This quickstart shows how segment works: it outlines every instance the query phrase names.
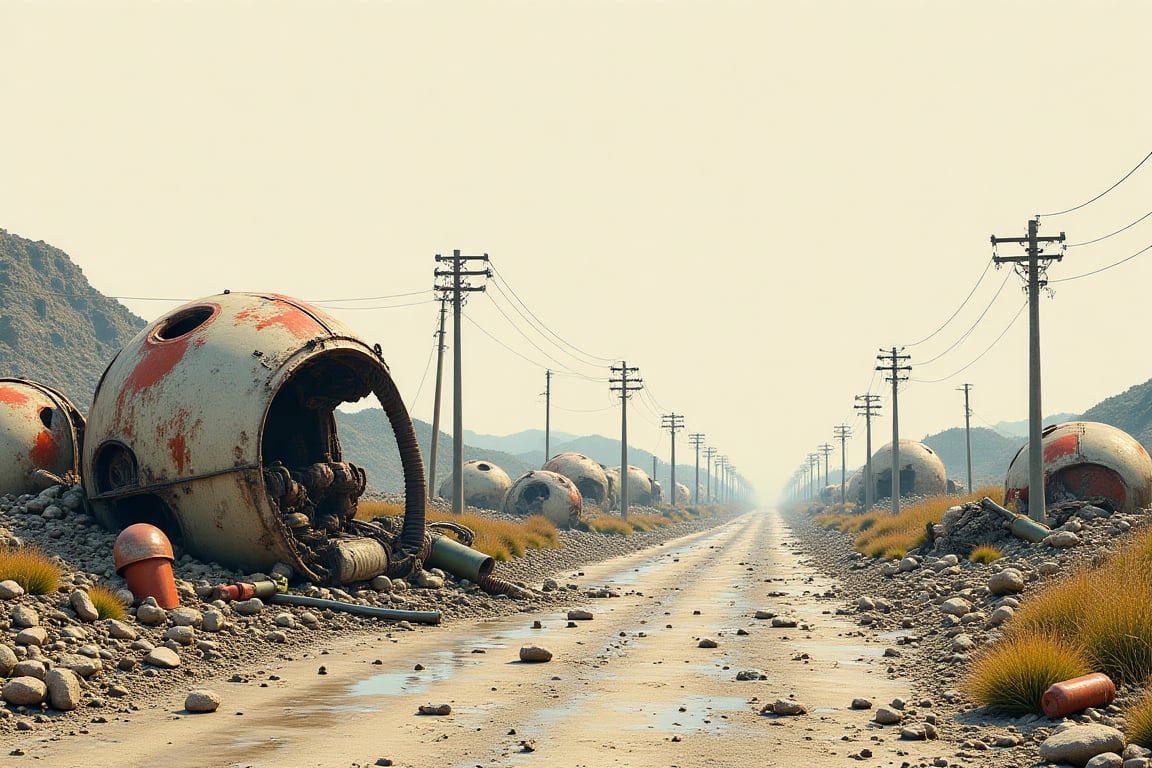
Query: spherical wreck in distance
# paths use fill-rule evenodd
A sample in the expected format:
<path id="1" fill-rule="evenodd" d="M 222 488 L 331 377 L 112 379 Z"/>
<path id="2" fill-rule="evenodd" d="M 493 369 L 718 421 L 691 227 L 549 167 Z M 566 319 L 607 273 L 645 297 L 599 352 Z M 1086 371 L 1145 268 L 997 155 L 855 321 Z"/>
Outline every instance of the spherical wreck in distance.
<path id="1" fill-rule="evenodd" d="M 69 474 L 79 472 L 81 444 L 85 428 L 85 419 L 67 397 L 49 386 L 20 378 L 0 378 L 0 493 L 22 494 L 36 492 Z"/>
<path id="2" fill-rule="evenodd" d="M 939 457 L 929 446 L 916 441 L 901 439 L 899 443 L 900 481 L 900 496 L 915 495 L 927 496 L 944 494 L 947 488 L 945 467 Z M 890 498 L 892 494 L 892 473 L 893 455 L 892 444 L 888 443 L 872 455 L 873 499 Z"/>
<path id="3" fill-rule="evenodd" d="M 572 481 L 580 491 L 580 495 L 586 504 L 594 504 L 602 509 L 607 509 L 609 496 L 608 477 L 600 464 L 581 453 L 567 452 L 569 453 L 558 453 L 546 462 L 543 468 L 550 472 L 557 472 Z"/>
<path id="4" fill-rule="evenodd" d="M 1097 422 L 1073 421 L 1046 427 L 1042 433 L 1043 472 L 1046 504 L 1075 500 L 1101 500 L 1101 504 L 1122 512 L 1133 512 L 1147 507 L 1152 499 L 1152 459 L 1140 443 L 1127 433 L 1113 426 Z M 1022 514 L 1028 514 L 1029 470 L 1028 447 L 1026 443 L 1012 460 L 1005 477 L 1005 504 Z"/>
<path id="5" fill-rule="evenodd" d="M 471 460 L 464 463 L 462 470 L 464 500 L 467 505 L 483 509 L 498 510 L 502 508 L 505 495 L 511 486 L 511 479 L 501 467 L 484 460 Z M 454 474 L 448 477 L 440 486 L 439 496 L 452 501 L 454 495 Z"/>
<path id="6" fill-rule="evenodd" d="M 580 521 L 583 503 L 580 491 L 570 479 L 558 473 L 545 470 L 532 470 L 517 478 L 505 496 L 504 509 L 506 513 L 524 517 L 538 514 L 543 515 L 559 527 L 571 527 Z"/>
<path id="7" fill-rule="evenodd" d="M 618 508 L 619 503 L 620 481 L 619 471 L 617 467 L 606 467 L 602 464 L 601 467 L 604 471 L 608 487 L 608 497 L 602 510 L 610 510 Z"/>
<path id="8" fill-rule="evenodd" d="M 662 497 L 660 486 L 642 469 L 630 464 L 627 468 L 626 480 L 622 481 L 628 483 L 627 488 L 629 505 L 635 504 L 643 506 L 652 506 L 658 503 Z M 615 467 L 615 472 L 620 476 L 620 467 Z"/>

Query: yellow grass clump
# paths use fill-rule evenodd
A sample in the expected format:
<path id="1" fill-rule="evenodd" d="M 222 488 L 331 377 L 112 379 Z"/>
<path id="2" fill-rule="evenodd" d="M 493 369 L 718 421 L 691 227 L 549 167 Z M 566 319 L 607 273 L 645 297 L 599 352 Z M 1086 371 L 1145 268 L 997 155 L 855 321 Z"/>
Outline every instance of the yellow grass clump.
<path id="1" fill-rule="evenodd" d="M 114 590 L 102 585 L 93 585 L 87 591 L 88 595 L 94 606 L 100 619 L 112 619 L 120 621 L 125 620 L 127 612 L 126 607 Z"/>
<path id="2" fill-rule="evenodd" d="M 24 547 L 26 548 L 11 548 L 0 550 L 0 580 L 11 580 L 17 582 L 28 594 L 49 594 L 56 591 L 63 571 L 49 556 L 37 549 Z"/>
<path id="3" fill-rule="evenodd" d="M 1041 700 L 1044 692 L 1054 683 L 1078 677 L 1092 671 L 1089 660 L 1081 647 L 1070 640 L 1043 633 L 1025 633 L 1007 636 L 994 644 L 988 645 L 976 658 L 964 685 L 973 699 L 993 711 L 1016 715 L 1031 713 L 1042 714 Z"/>
<path id="4" fill-rule="evenodd" d="M 590 531 L 611 535 L 630 536 L 633 532 L 633 528 L 629 521 L 621 518 L 607 515 L 599 515 L 582 522 L 581 526 Z"/>
<path id="5" fill-rule="evenodd" d="M 990 563 L 1003 557 L 1003 553 L 998 549 L 991 545 L 981 545 L 974 548 L 969 555 L 968 559 L 972 562 L 982 564 Z"/>
<path id="6" fill-rule="evenodd" d="M 1130 743 L 1134 743 L 1144 747 L 1152 747 L 1152 691 L 1146 691 L 1141 697 L 1125 708 L 1124 713 L 1125 732 Z"/>

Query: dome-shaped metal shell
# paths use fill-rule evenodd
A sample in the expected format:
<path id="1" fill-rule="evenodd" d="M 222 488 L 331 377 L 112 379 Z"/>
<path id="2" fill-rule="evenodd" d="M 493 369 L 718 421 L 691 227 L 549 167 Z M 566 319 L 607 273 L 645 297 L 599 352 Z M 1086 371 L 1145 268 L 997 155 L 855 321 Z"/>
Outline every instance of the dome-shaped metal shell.
<path id="1" fill-rule="evenodd" d="M 174 554 L 170 541 L 158 527 L 145 523 L 138 523 L 127 526 L 116 538 L 113 551 L 116 573 L 122 573 L 124 568 L 135 563 L 155 558 L 174 560 Z"/>
<path id="2" fill-rule="evenodd" d="M 539 514 L 543 515 L 559 527 L 569 527 L 579 522 L 582 512 L 582 498 L 579 490 L 569 478 L 558 473 L 545 470 L 532 470 L 519 477 L 512 485 L 505 497 L 504 512 L 523 517 Z"/>
<path id="3" fill-rule="evenodd" d="M 80 453 L 85 424 L 85 419 L 67 397 L 49 386 L 20 378 L 0 378 L 0 493 L 24 494 L 40 490 L 32 478 L 41 469 L 60 479 L 69 473 L 78 473 L 80 469 Z"/>
<path id="4" fill-rule="evenodd" d="M 1072 421 L 1046 427 L 1042 434 L 1043 468 L 1046 503 L 1097 497 L 1104 498 L 1119 511 L 1130 512 L 1145 508 L 1152 502 L 1152 459 L 1142 445 L 1129 434 L 1111 425 L 1087 421 Z M 1012 460 L 1005 476 L 1005 503 L 1021 514 L 1027 514 L 1029 481 L 1028 447 L 1026 443 Z"/>
<path id="5" fill-rule="evenodd" d="M 464 463 L 462 470 L 464 502 L 468 505 L 483 509 L 498 510 L 502 508 L 505 495 L 513 483 L 503 468 L 485 460 L 471 460 Z M 438 495 L 452 501 L 454 489 L 454 475 L 450 475 L 442 482 Z"/>
<path id="6" fill-rule="evenodd" d="M 924 496 L 944 494 L 947 489 L 946 473 L 942 460 L 929 446 L 916 441 L 901 439 L 899 443 L 900 483 L 900 496 L 917 495 Z M 872 471 L 874 487 L 873 499 L 890 498 L 892 491 L 892 472 L 893 456 L 892 443 L 887 443 L 872 455 Z"/>
<path id="7" fill-rule="evenodd" d="M 643 469 L 630 464 L 627 468 L 627 473 L 622 482 L 627 482 L 628 505 L 655 506 L 661 499 L 661 488 Z M 621 476 L 620 467 L 614 467 L 617 476 Z"/>
<path id="8" fill-rule="evenodd" d="M 82 478 L 97 520 L 111 531 L 139 521 L 155 524 L 193 556 L 249 571 L 265 570 L 281 561 L 313 581 L 326 577 L 315 545 L 328 543 L 323 534 L 343 529 L 365 484 L 363 470 L 343 462 L 333 412 L 338 405 L 376 394 L 395 431 L 405 475 L 405 543 L 412 547 L 424 541 L 425 475 L 414 433 L 378 347 L 370 346 L 339 321 L 312 305 L 277 293 L 224 293 L 185 304 L 144 327 L 112 360 L 99 382 L 89 416 L 83 451 Z M 315 531 L 305 547 L 297 531 Z"/>
<path id="9" fill-rule="evenodd" d="M 587 456 L 576 452 L 564 452 L 554 456 L 544 464 L 543 469 L 547 471 L 556 472 L 569 478 L 578 488 L 585 503 L 594 504 L 602 509 L 608 509 L 609 485 L 605 471 L 600 464 Z"/>

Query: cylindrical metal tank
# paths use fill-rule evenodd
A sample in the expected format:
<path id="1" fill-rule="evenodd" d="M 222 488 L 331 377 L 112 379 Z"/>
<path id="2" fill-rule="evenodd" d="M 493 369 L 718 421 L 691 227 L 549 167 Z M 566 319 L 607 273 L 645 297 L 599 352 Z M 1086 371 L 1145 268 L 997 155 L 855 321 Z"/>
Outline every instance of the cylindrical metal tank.
<path id="1" fill-rule="evenodd" d="M 899 443 L 900 479 L 900 496 L 917 495 L 924 496 L 946 494 L 946 475 L 943 463 L 937 454 L 928 446 L 916 441 L 900 439 Z M 874 485 L 873 499 L 890 498 L 892 493 L 892 469 L 893 457 L 892 444 L 888 443 L 876 451 L 872 457 L 872 470 Z"/>
<path id="2" fill-rule="evenodd" d="M 559 473 L 569 478 L 578 488 L 585 503 L 594 504 L 602 509 L 606 509 L 609 495 L 608 481 L 604 470 L 600 464 L 587 456 L 576 452 L 566 452 L 555 455 L 544 464 L 543 470 Z"/>
<path id="3" fill-rule="evenodd" d="M 332 411 L 374 393 L 386 412 L 396 436 L 405 480 L 405 517 L 393 554 L 403 561 L 426 548 L 424 467 L 412 425 L 378 347 L 369 346 L 341 323 L 318 308 L 284 295 L 228 292 L 187 303 L 145 326 L 113 359 L 97 385 L 83 448 L 82 478 L 97 519 L 112 531 L 140 522 L 154 524 L 192 556 L 255 572 L 283 561 L 311 580 L 327 581 L 334 570 L 324 564 L 348 557 L 338 551 L 366 482 L 363 470 L 344 461 Z M 388 553 L 375 553 L 370 559 L 388 562 Z"/>
<path id="4" fill-rule="evenodd" d="M 1043 469 L 1046 504 L 1075 499 L 1104 498 L 1118 511 L 1131 512 L 1148 507 L 1152 497 L 1152 459 L 1142 445 L 1129 434 L 1113 426 L 1097 422 L 1073 421 L 1046 427 L 1042 433 Z M 1005 506 L 1014 506 L 1017 512 L 1027 515 L 1029 479 L 1028 447 L 1026 443 L 1012 460 L 1005 476 Z"/>
<path id="5" fill-rule="evenodd" d="M 569 478 L 561 474 L 545 470 L 532 470 L 517 478 L 505 496 L 504 511 L 510 514 L 525 517 L 537 514 L 543 515 L 559 527 L 569 527 L 579 522 L 582 512 L 582 498 L 579 490 Z"/>
<path id="6" fill-rule="evenodd" d="M 511 486 L 511 479 L 502 468 L 490 462 L 482 460 L 471 460 L 464 463 L 462 469 L 464 501 L 468 505 L 483 509 L 498 510 L 502 508 L 504 497 Z M 453 500 L 454 484 L 454 473 L 442 483 L 439 490 L 439 496 L 449 500 Z"/>
<path id="7" fill-rule="evenodd" d="M 643 470 L 633 465 L 628 465 L 625 480 L 628 484 L 628 499 L 629 505 L 653 506 L 659 502 L 661 498 L 659 485 Z M 618 477 L 621 476 L 620 468 L 616 466 L 615 471 Z"/>
<path id="8" fill-rule="evenodd" d="M 61 480 L 70 473 L 75 474 L 80 471 L 80 450 L 85 427 L 85 419 L 65 395 L 46 385 L 20 378 L 0 378 L 0 493 L 24 494 L 40 490 L 33 476 L 42 470 Z"/>

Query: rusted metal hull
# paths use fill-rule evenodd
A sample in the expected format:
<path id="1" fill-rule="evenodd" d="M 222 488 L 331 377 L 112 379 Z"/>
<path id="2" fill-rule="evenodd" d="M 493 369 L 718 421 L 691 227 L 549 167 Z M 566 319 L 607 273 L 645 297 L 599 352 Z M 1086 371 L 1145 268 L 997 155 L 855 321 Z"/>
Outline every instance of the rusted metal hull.
<path id="1" fill-rule="evenodd" d="M 608 479 L 602 465 L 585 455 L 574 452 L 566 452 L 555 455 L 545 463 L 542 469 L 563 475 L 571 480 L 580 491 L 583 501 L 607 510 L 610 496 Z"/>
<path id="2" fill-rule="evenodd" d="M 498 510 L 502 509 L 505 495 L 512 485 L 511 479 L 502 468 L 490 462 L 482 460 L 472 460 L 464 463 L 462 468 L 464 501 L 468 505 L 483 509 Z M 440 486 L 439 495 L 445 499 L 452 500 L 454 485 L 454 477 L 450 475 Z"/>
<path id="3" fill-rule="evenodd" d="M 947 493 L 946 472 L 942 461 L 932 449 L 920 442 L 903 439 L 899 440 L 900 477 L 900 495 L 934 495 Z M 874 486 L 873 499 L 890 498 L 892 493 L 893 449 L 889 442 L 874 453 L 871 460 Z"/>
<path id="4" fill-rule="evenodd" d="M 1066 500 L 1103 498 L 1118 510 L 1126 512 L 1147 508 L 1152 499 L 1152 459 L 1140 443 L 1124 431 L 1110 425 L 1096 422 L 1073 421 L 1047 427 L 1042 434 L 1043 468 L 1046 503 L 1056 503 Z M 1005 477 L 1005 504 L 1016 508 L 1019 513 L 1027 513 L 1029 492 L 1028 447 L 1026 443 L 1012 460 Z"/>
<path id="5" fill-rule="evenodd" d="M 40 469 L 59 477 L 79 471 L 80 448 L 85 428 L 85 419 L 65 395 L 46 385 L 20 378 L 0 378 L 0 492 L 18 494 L 37 491 L 31 475 Z"/>
<path id="6" fill-rule="evenodd" d="M 579 490 L 569 478 L 558 473 L 545 470 L 532 470 L 519 477 L 512 485 L 505 498 L 504 512 L 518 516 L 543 515 L 557 525 L 563 527 L 575 525 L 580 519 L 582 512 L 582 498 Z"/>
<path id="7" fill-rule="evenodd" d="M 353 465 L 344 464 L 332 412 L 338 404 L 355 401 L 392 385 L 378 347 L 370 347 L 338 321 L 317 308 L 280 294 L 226 293 L 185 304 L 142 329 L 109 364 L 95 392 L 83 454 L 83 479 L 97 519 L 113 531 L 138 521 L 157 525 L 192 555 L 253 572 L 283 561 L 312 580 L 323 576 L 311 547 L 301 542 L 323 543 L 323 533 L 337 533 L 350 518 L 364 480 Z"/>

